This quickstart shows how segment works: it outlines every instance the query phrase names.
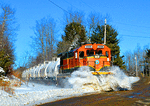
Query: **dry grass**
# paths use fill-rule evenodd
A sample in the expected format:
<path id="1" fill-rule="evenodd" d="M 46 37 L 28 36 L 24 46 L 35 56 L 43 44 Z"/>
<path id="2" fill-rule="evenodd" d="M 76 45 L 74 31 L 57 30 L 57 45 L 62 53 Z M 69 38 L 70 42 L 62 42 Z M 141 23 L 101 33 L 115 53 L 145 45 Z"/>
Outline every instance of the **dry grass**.
<path id="1" fill-rule="evenodd" d="M 0 86 L 9 86 L 10 85 L 10 81 L 6 81 L 0 80 Z"/>
<path id="2" fill-rule="evenodd" d="M 148 79 L 147 80 L 148 84 L 150 84 L 150 76 L 146 78 Z"/>
<path id="3" fill-rule="evenodd" d="M 11 82 L 10 81 L 6 81 L 0 80 L 0 84 L 1 90 L 3 90 L 8 93 L 10 94 L 14 94 L 15 93 L 13 88 L 11 86 Z"/>
<path id="4" fill-rule="evenodd" d="M 2 79 L 0 79 L 0 86 L 1 90 L 3 90 L 8 93 L 11 94 L 15 94 L 14 89 L 12 88 L 16 87 L 20 87 L 21 85 L 21 81 L 14 79 L 9 80 L 11 81 L 5 81 Z M 20 78 L 21 74 L 22 73 L 14 72 L 11 74 L 13 75 L 19 79 L 21 79 L 21 76 Z"/>

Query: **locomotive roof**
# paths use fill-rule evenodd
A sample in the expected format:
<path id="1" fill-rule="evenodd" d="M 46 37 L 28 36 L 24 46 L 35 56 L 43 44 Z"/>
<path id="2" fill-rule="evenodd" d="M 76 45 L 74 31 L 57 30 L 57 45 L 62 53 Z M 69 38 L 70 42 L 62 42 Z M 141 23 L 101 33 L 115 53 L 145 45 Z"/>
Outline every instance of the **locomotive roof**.
<path id="1" fill-rule="evenodd" d="M 100 49 L 111 49 L 107 47 L 107 46 L 103 44 L 99 44 L 93 43 L 95 44 L 87 44 L 83 45 L 79 48 L 77 48 L 81 50 L 84 49 L 95 49 L 93 50 Z M 76 50 L 77 50 L 77 49 L 76 48 Z"/>
<path id="2" fill-rule="evenodd" d="M 79 49 L 81 47 L 77 48 L 76 48 L 72 50 L 71 50 L 68 52 L 63 52 L 58 54 L 58 57 L 65 55 L 66 53 L 70 53 L 75 51 Z"/>
<path id="3" fill-rule="evenodd" d="M 79 49 L 80 47 L 79 48 L 75 48 L 75 49 L 69 51 L 69 52 L 73 52 Z"/>

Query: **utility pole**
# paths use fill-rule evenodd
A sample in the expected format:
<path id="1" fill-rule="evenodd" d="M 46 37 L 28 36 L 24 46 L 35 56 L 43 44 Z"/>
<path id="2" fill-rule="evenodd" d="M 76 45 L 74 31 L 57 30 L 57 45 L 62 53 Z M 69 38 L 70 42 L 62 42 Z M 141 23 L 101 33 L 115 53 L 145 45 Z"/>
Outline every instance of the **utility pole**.
<path id="1" fill-rule="evenodd" d="M 105 25 L 104 36 L 104 46 L 106 43 L 106 18 L 105 20 Z"/>
<path id="2" fill-rule="evenodd" d="M 144 51 L 143 54 L 143 62 L 144 64 L 142 70 L 143 68 L 143 78 L 145 75 L 144 74 L 145 62 L 144 55 Z"/>
<path id="3" fill-rule="evenodd" d="M 150 57 L 148 57 L 148 66 L 149 76 L 150 78 Z"/>
<path id="4" fill-rule="evenodd" d="M 137 58 L 135 54 L 136 66 L 136 77 L 138 77 L 137 66 Z"/>

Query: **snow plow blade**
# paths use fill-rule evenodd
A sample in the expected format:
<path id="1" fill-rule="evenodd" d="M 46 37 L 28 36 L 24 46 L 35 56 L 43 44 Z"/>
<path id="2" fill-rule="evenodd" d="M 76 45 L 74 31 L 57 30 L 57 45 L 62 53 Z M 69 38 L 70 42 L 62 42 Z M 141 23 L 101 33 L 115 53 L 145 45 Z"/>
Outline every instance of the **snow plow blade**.
<path id="1" fill-rule="evenodd" d="M 103 74 L 101 75 L 110 74 L 114 74 L 110 72 L 92 72 L 93 75 L 100 75 Z"/>

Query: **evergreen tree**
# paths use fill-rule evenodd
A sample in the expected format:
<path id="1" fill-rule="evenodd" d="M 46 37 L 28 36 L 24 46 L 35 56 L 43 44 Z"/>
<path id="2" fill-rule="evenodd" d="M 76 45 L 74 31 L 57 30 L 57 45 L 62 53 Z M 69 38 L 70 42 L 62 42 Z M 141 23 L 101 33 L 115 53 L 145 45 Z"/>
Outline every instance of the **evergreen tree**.
<path id="1" fill-rule="evenodd" d="M 62 35 L 62 41 L 58 43 L 57 47 L 58 45 L 57 53 L 65 52 L 72 46 L 73 48 L 77 48 L 77 47 L 81 46 L 82 41 L 83 42 L 86 42 L 86 32 L 84 26 L 79 23 L 73 22 L 67 25 L 66 26 L 64 31 L 65 33 L 65 35 Z"/>
<path id="2" fill-rule="evenodd" d="M 148 55 L 146 56 L 150 58 L 150 49 L 147 49 L 146 55 Z"/>
<path id="3" fill-rule="evenodd" d="M 123 69 L 125 69 L 125 66 L 123 60 L 122 61 L 123 56 L 120 56 L 120 49 L 119 44 L 118 46 L 119 40 L 117 38 L 118 34 L 116 30 L 109 25 L 107 25 L 106 28 L 106 36 L 107 34 L 106 39 L 107 39 L 106 42 L 106 46 L 108 46 L 111 50 L 111 54 L 114 58 L 113 65 L 116 65 Z M 100 44 L 104 43 L 104 26 L 97 25 L 97 27 L 93 33 L 91 37 L 91 42 L 94 43 L 100 43 Z"/>
<path id="4" fill-rule="evenodd" d="M 147 49 L 146 51 L 145 62 L 145 66 L 144 70 L 146 75 L 150 75 L 150 49 Z"/>
<path id="5" fill-rule="evenodd" d="M 1 66 L 4 70 L 6 74 L 6 75 L 10 72 L 12 71 L 10 67 L 12 66 L 10 65 L 14 62 L 11 61 L 11 57 L 7 54 L 7 56 L 4 50 L 1 50 L 0 53 L 0 68 Z"/>
<path id="6" fill-rule="evenodd" d="M 70 23 L 70 24 L 66 26 L 65 30 L 65 34 L 64 39 L 65 41 L 69 41 L 73 42 L 76 37 L 78 37 L 78 39 L 79 43 L 84 42 L 86 39 L 86 34 L 84 26 L 79 23 L 74 22 Z"/>

